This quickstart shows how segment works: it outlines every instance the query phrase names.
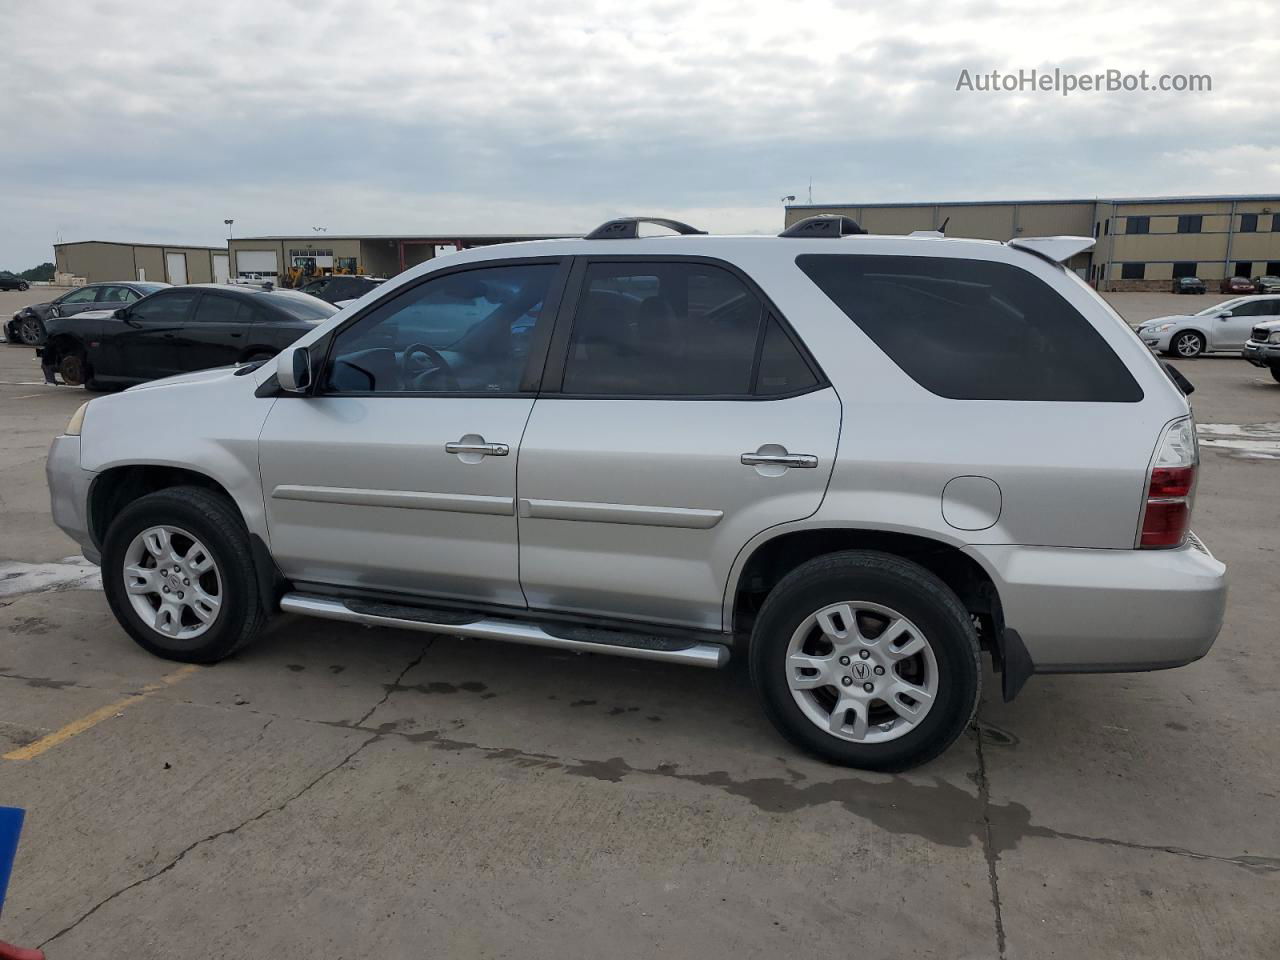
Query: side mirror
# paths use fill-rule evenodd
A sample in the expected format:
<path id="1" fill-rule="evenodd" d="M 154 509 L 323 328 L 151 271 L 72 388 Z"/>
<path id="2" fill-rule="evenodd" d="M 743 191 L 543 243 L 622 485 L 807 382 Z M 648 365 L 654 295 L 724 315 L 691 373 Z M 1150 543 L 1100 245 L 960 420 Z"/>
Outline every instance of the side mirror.
<path id="1" fill-rule="evenodd" d="M 124 308 L 118 308 L 112 311 L 112 318 L 119 320 L 123 320 L 127 319 L 127 310 Z"/>
<path id="2" fill-rule="evenodd" d="M 1223 311 L 1217 314 L 1219 319 L 1225 319 L 1229 318 L 1233 316 L 1233 312 L 1229 310 Z"/>
<path id="3" fill-rule="evenodd" d="M 302 394 L 307 392 L 311 385 L 311 362 L 309 349 L 304 346 L 293 346 L 281 351 L 276 360 L 276 376 L 281 389 L 287 392 Z"/>

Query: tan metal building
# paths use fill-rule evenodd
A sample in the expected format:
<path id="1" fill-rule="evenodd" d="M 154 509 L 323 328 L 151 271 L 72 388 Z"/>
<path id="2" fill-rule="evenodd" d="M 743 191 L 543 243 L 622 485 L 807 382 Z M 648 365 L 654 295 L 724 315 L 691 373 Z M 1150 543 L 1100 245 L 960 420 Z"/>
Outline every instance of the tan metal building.
<path id="1" fill-rule="evenodd" d="M 89 282 L 97 282 L 126 280 L 167 282 L 173 284 L 211 282 L 226 282 L 230 275 L 227 249 L 223 247 L 169 245 L 95 241 L 85 241 L 54 244 L 55 268 L 57 272 L 83 278 Z"/>
<path id="2" fill-rule="evenodd" d="M 822 212 L 851 216 L 871 233 L 900 234 L 936 228 L 945 222 L 947 235 L 1006 241 L 1019 236 L 1072 235 L 1096 237 L 1095 248 L 1072 259 L 1067 265 L 1097 287 L 1107 290 L 1170 290 L 1174 277 L 1197 276 L 1214 290 L 1225 276 L 1280 275 L 1280 194 L 1215 196 L 1025 201 L 983 201 L 938 203 L 794 205 L 785 207 L 785 225 Z"/>
<path id="3" fill-rule="evenodd" d="M 236 238 L 229 241 L 232 276 L 237 278 L 260 277 L 277 277 L 283 282 L 302 276 L 332 273 L 342 273 L 389 277 L 436 256 L 437 252 L 511 242 L 572 236 L 567 234 L 468 234 L 349 236 L 315 234 L 308 236 L 271 236 Z"/>

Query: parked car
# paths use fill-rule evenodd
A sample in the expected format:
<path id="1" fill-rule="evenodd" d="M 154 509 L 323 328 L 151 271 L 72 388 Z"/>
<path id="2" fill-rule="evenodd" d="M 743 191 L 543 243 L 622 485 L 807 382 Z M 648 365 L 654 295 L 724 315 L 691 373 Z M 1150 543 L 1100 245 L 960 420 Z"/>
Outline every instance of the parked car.
<path id="1" fill-rule="evenodd" d="M 45 341 L 47 323 L 51 318 L 68 317 L 88 310 L 117 309 L 170 285 L 166 283 L 122 281 L 118 282 L 87 284 L 73 289 L 48 302 L 29 305 L 15 312 L 6 325 L 5 335 L 8 342 L 36 346 Z"/>
<path id="2" fill-rule="evenodd" d="M 1243 349 L 1242 356 L 1255 366 L 1268 368 L 1276 381 L 1280 383 L 1280 319 L 1261 322 L 1252 328 L 1250 336 Z"/>
<path id="3" fill-rule="evenodd" d="M 154 293 L 120 309 L 87 311 L 71 317 L 49 319 L 47 343 L 39 352 L 45 370 L 56 370 L 67 384 L 103 388 L 133 384 L 186 372 L 268 358 L 337 311 L 331 304 L 299 292 L 209 284 L 173 287 Z"/>
<path id="4" fill-rule="evenodd" d="M 1259 293 L 1270 294 L 1280 294 L 1280 277 L 1265 275 L 1264 276 L 1254 277 L 1251 281 Z"/>
<path id="5" fill-rule="evenodd" d="M 1206 287 L 1203 281 L 1195 277 L 1183 277 L 1172 280 L 1172 292 L 1176 294 L 1204 294 L 1206 291 Z"/>
<path id="6" fill-rule="evenodd" d="M 1280 296 L 1261 295 L 1232 299 L 1207 308 L 1195 314 L 1159 317 L 1144 323 L 1136 328 L 1139 336 L 1151 349 L 1168 356 L 1190 359 L 1207 352 L 1238 352 L 1243 346 L 1253 325 L 1261 318 L 1280 315 Z"/>
<path id="7" fill-rule="evenodd" d="M 768 718 L 797 745 L 837 764 L 900 771 L 938 755 L 968 726 L 978 701 L 985 649 L 1011 699 L 1032 673 L 1132 671 L 1173 667 L 1203 657 L 1219 632 L 1226 598 L 1225 568 L 1189 530 L 1199 457 L 1187 398 L 1116 314 L 1062 265 L 1092 238 L 1018 238 L 1005 244 L 929 237 L 842 237 L 858 228 L 848 218 L 818 217 L 794 225 L 778 237 L 713 237 L 666 220 L 682 236 L 638 238 L 638 220 L 610 221 L 583 239 L 503 244 L 426 262 L 385 283 L 367 303 L 318 324 L 266 365 L 184 375 L 83 404 L 48 457 L 54 519 L 102 569 L 107 601 L 126 632 L 153 654 L 186 662 L 217 662 L 256 637 L 276 610 L 340 621 L 711 667 L 743 654 Z"/>
<path id="8" fill-rule="evenodd" d="M 25 291 L 29 289 L 29 282 L 26 280 L 10 272 L 0 272 L 0 291 L 10 291 L 14 290 Z"/>
<path id="9" fill-rule="evenodd" d="M 298 288 L 301 292 L 318 297 L 334 304 L 343 304 L 357 299 L 386 281 L 382 278 L 359 275 L 333 275 L 315 278 Z"/>
<path id="10" fill-rule="evenodd" d="M 1252 294 L 1258 292 L 1258 288 L 1249 278 L 1236 276 L 1234 277 L 1226 277 L 1220 282 L 1219 289 L 1219 293 L 1236 294 Z"/>

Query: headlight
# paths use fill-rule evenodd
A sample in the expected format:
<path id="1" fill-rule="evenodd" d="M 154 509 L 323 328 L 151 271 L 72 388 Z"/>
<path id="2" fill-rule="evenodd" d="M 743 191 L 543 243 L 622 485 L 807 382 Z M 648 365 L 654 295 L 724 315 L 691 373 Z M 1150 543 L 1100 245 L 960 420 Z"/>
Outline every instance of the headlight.
<path id="1" fill-rule="evenodd" d="M 1154 333 L 1162 333 L 1167 331 L 1173 327 L 1173 323 L 1165 323 L 1149 328 L 1149 332 Z"/>
<path id="2" fill-rule="evenodd" d="M 1280 330 L 1270 332 L 1266 343 L 1273 344 L 1280 344 Z"/>
<path id="3" fill-rule="evenodd" d="M 65 430 L 65 435 L 72 436 L 80 436 L 86 411 L 91 401 L 85 401 L 75 412 L 70 419 Z"/>

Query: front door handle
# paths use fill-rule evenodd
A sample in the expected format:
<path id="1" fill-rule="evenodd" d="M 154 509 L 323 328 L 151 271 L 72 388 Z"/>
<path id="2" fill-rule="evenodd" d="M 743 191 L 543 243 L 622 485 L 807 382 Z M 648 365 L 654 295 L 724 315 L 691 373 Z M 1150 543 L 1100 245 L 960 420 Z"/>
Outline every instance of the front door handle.
<path id="1" fill-rule="evenodd" d="M 466 435 L 458 441 L 445 443 L 445 451 L 450 454 L 488 456 L 509 456 L 509 446 L 504 443 L 489 443 L 484 441 L 483 437 L 475 435 Z"/>
<path id="2" fill-rule="evenodd" d="M 754 452 L 752 453 L 743 453 L 740 458 L 741 464 L 749 466 L 778 466 L 809 469 L 816 468 L 818 464 L 818 459 L 815 455 L 792 454 L 765 454 Z"/>

